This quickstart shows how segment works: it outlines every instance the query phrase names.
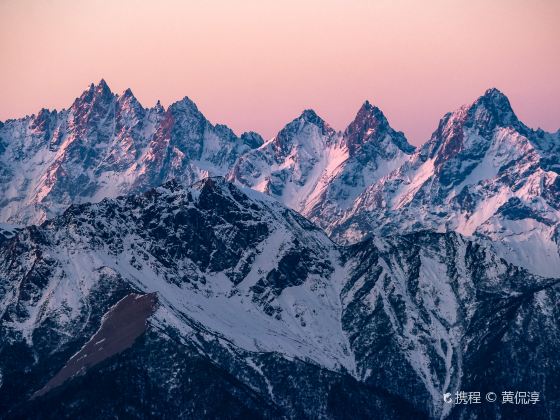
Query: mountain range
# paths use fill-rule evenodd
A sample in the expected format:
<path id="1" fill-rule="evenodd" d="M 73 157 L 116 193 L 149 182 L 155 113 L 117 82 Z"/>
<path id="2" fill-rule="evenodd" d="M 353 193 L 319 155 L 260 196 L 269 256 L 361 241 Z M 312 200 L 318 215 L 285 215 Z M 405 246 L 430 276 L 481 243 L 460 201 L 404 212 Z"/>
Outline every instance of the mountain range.
<path id="1" fill-rule="evenodd" d="M 237 135 L 226 126 L 211 124 L 188 97 L 167 107 L 144 108 L 129 90 L 118 96 L 103 81 L 88 88 L 67 110 L 49 111 L 0 124 L 0 418 L 136 417 L 141 418 L 209 417 L 290 418 L 555 418 L 560 412 L 560 331 L 558 298 L 560 277 L 560 134 L 530 129 L 518 119 L 505 95 L 492 88 L 474 102 L 444 116 L 430 140 L 416 150 L 401 133 L 392 128 L 381 110 L 366 101 L 345 131 L 335 131 L 312 110 L 306 110 L 267 142 L 254 131 Z M 541 401 L 533 407 L 484 403 L 476 408 L 445 403 L 442 395 L 462 391 L 541 391 Z"/>

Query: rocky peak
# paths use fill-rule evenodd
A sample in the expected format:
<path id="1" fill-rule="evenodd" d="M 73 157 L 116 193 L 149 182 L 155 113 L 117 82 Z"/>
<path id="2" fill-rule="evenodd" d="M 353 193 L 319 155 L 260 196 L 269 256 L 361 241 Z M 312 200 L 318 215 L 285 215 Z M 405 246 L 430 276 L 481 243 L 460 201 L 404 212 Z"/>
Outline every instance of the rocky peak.
<path id="1" fill-rule="evenodd" d="M 264 144 L 264 140 L 261 135 L 255 132 L 249 131 L 251 132 L 246 132 L 242 133 L 240 137 L 244 144 L 248 145 L 251 149 L 257 148 L 263 145 Z"/>
<path id="2" fill-rule="evenodd" d="M 302 129 L 307 126 L 312 125 L 318 127 L 320 131 L 321 135 L 330 135 L 334 134 L 334 130 L 312 109 L 307 109 L 302 112 L 300 116 L 287 125 L 286 128 L 296 129 L 298 131 Z"/>
<path id="3" fill-rule="evenodd" d="M 495 88 L 491 88 L 486 91 L 484 95 L 480 97 L 469 107 L 467 115 L 467 124 L 471 123 L 477 128 L 483 130 L 492 130 L 497 126 L 506 126 L 517 125 L 519 121 L 516 116 L 507 97 L 502 92 Z"/>
<path id="4" fill-rule="evenodd" d="M 104 96 L 108 96 L 113 95 L 113 94 L 108 85 L 104 79 L 101 79 L 97 85 L 95 87 L 95 92 L 100 95 Z"/>
<path id="5" fill-rule="evenodd" d="M 189 97 L 185 96 L 185 97 L 169 106 L 169 110 L 173 112 L 180 112 L 199 115 L 202 115 L 198 109 L 196 105 Z"/>
<path id="6" fill-rule="evenodd" d="M 127 88 L 123 93 L 122 97 L 125 98 L 135 97 L 131 89 L 129 88 Z"/>
<path id="7" fill-rule="evenodd" d="M 319 135 L 324 137 L 334 135 L 335 131 L 320 117 L 316 113 L 313 109 L 305 109 L 300 116 L 289 123 L 280 131 L 273 141 L 274 149 L 276 153 L 277 157 L 282 156 L 287 156 L 291 149 L 294 143 L 294 141 L 300 134 L 305 133 L 303 137 L 305 139 L 309 138 L 310 130 L 317 129 Z"/>
<path id="8" fill-rule="evenodd" d="M 208 122 L 202 113 L 198 109 L 195 103 L 189 98 L 185 96 L 185 97 L 169 106 L 166 112 L 171 118 L 173 120 L 174 130 L 177 134 L 177 139 L 181 142 L 186 141 L 187 138 L 194 139 L 201 139 L 204 128 Z M 201 152 L 198 150 L 197 154 Z"/>
<path id="9" fill-rule="evenodd" d="M 56 117 L 57 113 L 56 110 L 52 112 L 45 108 L 42 108 L 38 113 L 32 120 L 31 124 L 31 128 L 40 131 L 48 131 L 50 122 L 52 117 Z"/>
<path id="10" fill-rule="evenodd" d="M 487 90 L 484 95 L 480 97 L 470 105 L 464 106 L 453 112 L 445 115 L 440 122 L 430 141 L 424 147 L 430 156 L 436 158 L 436 165 L 441 164 L 461 154 L 465 159 L 476 160 L 481 158 L 494 140 L 494 133 L 497 128 L 504 127 L 512 127 L 522 134 L 528 136 L 530 131 L 525 125 L 518 120 L 507 97 L 497 89 L 493 88 Z M 471 142 L 465 142 L 471 131 L 476 135 Z"/>
<path id="11" fill-rule="evenodd" d="M 100 116 L 106 113 L 116 96 L 112 92 L 105 81 L 102 79 L 97 85 L 91 84 L 89 88 L 78 98 L 74 102 L 70 109 L 71 109 L 78 123 L 85 122 L 83 119 L 88 119 L 88 116 L 95 115 Z"/>
<path id="12" fill-rule="evenodd" d="M 162 106 L 160 100 L 157 100 L 157 102 L 155 106 L 154 107 L 155 112 L 159 114 L 162 113 L 166 112 L 165 111 L 164 107 Z"/>
<path id="13" fill-rule="evenodd" d="M 138 100 L 135 96 L 130 88 L 127 88 L 119 98 L 119 102 L 124 103 L 136 104 L 140 104 Z"/>
<path id="14" fill-rule="evenodd" d="M 323 119 L 317 115 L 315 111 L 311 109 L 307 109 L 302 112 L 302 113 L 299 118 L 307 122 L 321 127 L 321 126 L 325 125 L 325 123 Z"/>
<path id="15" fill-rule="evenodd" d="M 118 98 L 118 102 L 119 114 L 128 118 L 142 119 L 144 115 L 145 111 L 143 107 L 137 99 L 132 92 L 130 88 L 127 88 L 121 97 Z"/>
<path id="16" fill-rule="evenodd" d="M 404 153 L 413 153 L 414 147 L 410 145 L 402 133 L 394 131 L 390 126 L 385 116 L 381 110 L 366 100 L 359 110 L 356 116 L 344 132 L 344 143 L 348 148 L 352 156 L 363 144 L 375 141 L 381 141 L 388 133 L 394 138 L 394 142 Z"/>

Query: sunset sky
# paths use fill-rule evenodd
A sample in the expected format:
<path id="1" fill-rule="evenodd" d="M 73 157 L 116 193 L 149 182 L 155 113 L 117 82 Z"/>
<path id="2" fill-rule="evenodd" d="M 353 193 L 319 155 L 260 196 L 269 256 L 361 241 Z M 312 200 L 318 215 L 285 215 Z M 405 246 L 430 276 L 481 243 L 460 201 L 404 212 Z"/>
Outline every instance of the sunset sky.
<path id="1" fill-rule="evenodd" d="M 89 84 L 103 78 L 117 94 L 130 87 L 145 107 L 153 106 L 159 98 L 165 106 L 188 95 L 211 121 L 227 124 L 237 132 L 256 130 L 268 139 L 306 108 L 312 108 L 336 129 L 344 129 L 366 98 L 383 110 L 394 128 L 405 132 L 411 142 L 418 145 L 428 139 L 443 114 L 473 100 L 490 87 L 497 87 L 508 95 L 517 114 L 529 126 L 554 131 L 560 128 L 560 0 L 443 0 L 421 1 L 387 0 L 340 0 L 224 1 L 210 0 L 172 1 L 0 0 L 0 120 L 33 114 L 43 107 L 66 108 Z"/>

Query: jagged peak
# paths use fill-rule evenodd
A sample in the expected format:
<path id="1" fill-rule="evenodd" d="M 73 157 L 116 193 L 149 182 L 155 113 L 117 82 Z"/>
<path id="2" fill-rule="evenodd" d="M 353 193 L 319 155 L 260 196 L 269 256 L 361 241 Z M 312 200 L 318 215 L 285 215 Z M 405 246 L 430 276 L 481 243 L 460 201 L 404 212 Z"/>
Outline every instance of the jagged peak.
<path id="1" fill-rule="evenodd" d="M 282 131 L 283 133 L 286 129 L 290 130 L 294 127 L 299 128 L 302 121 L 306 124 L 311 124 L 317 126 L 321 131 L 325 135 L 335 131 L 312 109 L 305 109 L 300 115 L 299 117 L 295 119 L 286 126 Z"/>
<path id="2" fill-rule="evenodd" d="M 322 125 L 326 122 L 312 109 L 305 109 L 301 114 L 299 118 L 316 125 Z"/>
<path id="3" fill-rule="evenodd" d="M 240 137 L 242 141 L 250 147 L 253 148 L 257 148 L 264 144 L 264 140 L 262 136 L 259 134 L 253 131 L 248 131 L 250 132 L 246 132 L 242 133 Z"/>
<path id="4" fill-rule="evenodd" d="M 119 103 L 121 103 L 121 105 L 126 104 L 130 104 L 134 107 L 143 108 L 143 107 L 130 88 L 127 88 L 119 98 Z"/>
<path id="5" fill-rule="evenodd" d="M 169 107 L 170 111 L 172 109 L 191 110 L 195 112 L 199 112 L 197 105 L 187 96 L 185 96 L 180 100 L 175 102 Z"/>
<path id="6" fill-rule="evenodd" d="M 129 88 L 128 88 L 123 92 L 122 97 L 126 98 L 127 97 L 134 97 L 134 95 L 131 89 Z"/>
<path id="7" fill-rule="evenodd" d="M 499 100 L 504 100 L 508 101 L 508 99 L 506 95 L 497 88 L 494 87 L 487 89 L 484 94 L 483 97 L 491 98 Z"/>
<path id="8" fill-rule="evenodd" d="M 112 100 L 115 96 L 107 84 L 104 79 L 101 79 L 97 85 L 91 83 L 88 89 L 83 92 L 81 96 L 74 101 L 73 107 L 79 106 L 84 103 L 91 103 L 100 99 L 103 101 L 108 101 Z"/>
<path id="9" fill-rule="evenodd" d="M 336 133 L 335 132 L 313 109 L 305 109 L 300 115 L 285 126 L 272 141 L 277 155 L 286 155 L 292 147 L 294 139 L 298 137 L 298 135 L 305 127 L 314 126 L 318 128 L 322 136 L 330 136 Z"/>
<path id="10" fill-rule="evenodd" d="M 370 101 L 366 99 L 363 103 L 358 111 L 358 113 L 363 112 L 370 112 L 374 110 L 376 110 L 380 111 L 379 108 L 378 108 L 370 103 Z"/>
<path id="11" fill-rule="evenodd" d="M 156 112 L 161 113 L 165 111 L 165 110 L 159 99 L 158 99 L 154 108 Z"/>
<path id="12" fill-rule="evenodd" d="M 407 153 L 412 153 L 415 148 L 409 144 L 403 134 L 392 129 L 387 119 L 381 109 L 373 105 L 367 99 L 359 109 L 353 121 L 349 124 L 344 133 L 344 142 L 352 153 L 362 145 L 373 139 L 379 138 L 380 139 L 384 138 L 387 133 L 391 133 L 394 138 L 394 143 L 403 151 Z"/>
<path id="13" fill-rule="evenodd" d="M 96 96 L 110 97 L 114 96 L 113 92 L 111 90 L 105 80 L 102 78 L 98 83 L 98 84 L 94 86 L 94 91 Z"/>
<path id="14" fill-rule="evenodd" d="M 473 106 L 485 105 L 485 106 L 494 108 L 502 111 L 513 112 L 510 102 L 507 96 L 496 88 L 491 88 L 486 90 L 484 94 L 476 100 L 473 104 Z"/>
<path id="15" fill-rule="evenodd" d="M 436 157 L 436 164 L 452 159 L 461 153 L 471 153 L 470 159 L 481 159 L 486 151 L 495 140 L 494 131 L 501 127 L 512 127 L 517 131 L 529 136 L 530 131 L 516 116 L 506 95 L 496 88 L 491 88 L 469 105 L 465 105 L 453 112 L 445 114 L 431 138 L 422 148 L 426 152 L 425 156 Z M 465 128 L 474 129 L 479 134 L 481 141 L 474 143 L 465 143 Z"/>
<path id="16" fill-rule="evenodd" d="M 168 107 L 166 112 L 174 116 L 174 118 L 178 121 L 184 120 L 184 122 L 192 121 L 196 121 L 200 123 L 208 123 L 208 121 L 205 117 L 200 111 L 195 103 L 187 95 L 180 100 L 175 102 Z"/>
<path id="17" fill-rule="evenodd" d="M 98 89 L 107 90 L 111 91 L 107 83 L 103 77 L 98 83 L 97 86 Z"/>
<path id="18" fill-rule="evenodd" d="M 52 112 L 47 108 L 42 107 L 35 117 L 35 119 L 42 119 L 47 117 L 50 116 L 51 113 L 56 114 L 57 112 L 58 111 L 54 110 Z"/>
<path id="19" fill-rule="evenodd" d="M 484 124 L 493 126 L 496 125 L 512 125 L 518 122 L 517 116 L 516 116 L 506 95 L 496 88 L 490 88 L 485 91 L 484 95 L 480 96 L 468 109 L 468 113 L 474 120 L 480 124 Z"/>
<path id="20" fill-rule="evenodd" d="M 348 130 L 354 124 L 367 124 L 369 128 L 384 127 L 389 126 L 388 120 L 386 118 L 384 114 L 378 107 L 373 105 L 367 100 L 366 100 L 359 109 L 353 122 L 349 125 Z"/>

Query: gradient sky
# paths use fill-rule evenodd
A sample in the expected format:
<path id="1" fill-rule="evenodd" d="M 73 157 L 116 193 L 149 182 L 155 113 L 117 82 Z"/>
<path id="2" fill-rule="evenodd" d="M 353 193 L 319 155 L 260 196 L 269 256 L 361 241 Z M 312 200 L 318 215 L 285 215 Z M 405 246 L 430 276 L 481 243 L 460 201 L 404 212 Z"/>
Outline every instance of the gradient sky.
<path id="1" fill-rule="evenodd" d="M 91 83 L 104 78 L 117 94 L 130 87 L 144 106 L 152 106 L 159 98 L 165 106 L 188 95 L 212 122 L 226 123 L 238 133 L 255 129 L 268 139 L 305 108 L 313 108 L 336 129 L 344 129 L 366 98 L 383 110 L 394 128 L 405 132 L 411 142 L 418 145 L 428 139 L 443 114 L 473 100 L 490 87 L 497 87 L 509 97 L 517 114 L 527 125 L 554 131 L 560 127 L 560 0 L 446 0 L 418 1 L 390 0 L 324 0 L 240 1 L 229 0 L 151 1 L 135 0 L 103 1 L 65 0 L 0 0 L 0 120 L 33 114 L 43 107 L 65 108 Z"/>

